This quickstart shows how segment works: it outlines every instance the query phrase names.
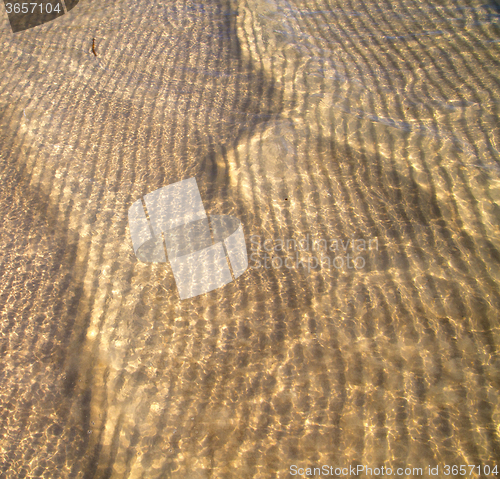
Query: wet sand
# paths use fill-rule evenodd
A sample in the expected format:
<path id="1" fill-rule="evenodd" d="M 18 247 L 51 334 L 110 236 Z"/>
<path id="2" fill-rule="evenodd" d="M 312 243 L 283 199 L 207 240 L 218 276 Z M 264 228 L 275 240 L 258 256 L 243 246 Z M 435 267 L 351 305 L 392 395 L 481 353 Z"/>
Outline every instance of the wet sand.
<path id="1" fill-rule="evenodd" d="M 222 2 L 115 2 L 105 5 L 82 1 L 69 14 L 42 26 L 12 35 L 6 13 L 0 22 L 0 198 L 0 349 L 0 472 L 5 478 L 290 478 L 290 467 L 423 467 L 422 477 L 430 477 L 428 465 L 462 464 L 494 466 L 499 454 L 499 399 L 500 213 L 498 5 L 479 2 L 272 1 Z M 251 266 L 236 282 L 204 295 L 180 302 L 171 270 L 164 264 L 143 264 L 134 257 L 126 214 L 133 201 L 159 187 L 195 176 L 208 214 L 231 214 L 242 221 Z M 302 240 L 303 248 L 277 249 L 291 239 Z M 325 255 L 335 264 L 313 267 Z M 90 49 L 95 37 L 97 58 Z"/>

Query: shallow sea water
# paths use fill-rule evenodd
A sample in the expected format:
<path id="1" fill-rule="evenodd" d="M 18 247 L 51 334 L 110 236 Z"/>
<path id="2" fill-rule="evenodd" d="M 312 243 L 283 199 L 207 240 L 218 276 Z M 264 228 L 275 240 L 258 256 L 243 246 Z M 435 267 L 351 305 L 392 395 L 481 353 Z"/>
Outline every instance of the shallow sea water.
<path id="1" fill-rule="evenodd" d="M 500 6 L 480 1 L 285 0 L 210 1 L 81 1 L 71 12 L 42 26 L 13 34 L 5 12 L 0 17 L 0 477 L 10 478 L 292 478 L 290 467 L 391 467 L 394 477 L 446 477 L 445 465 L 481 465 L 466 477 L 488 477 L 482 467 L 500 465 L 499 343 L 500 275 L 500 129 Z M 134 255 L 128 227 L 128 208 L 139 198 L 159 188 L 195 176 L 207 214 L 231 214 L 243 223 L 250 268 L 232 284 L 181 302 L 169 264 L 140 263 Z M 355 477 L 383 477 L 366 471 Z M 92 38 L 96 39 L 97 58 L 91 52 Z M 316 265 L 326 255 L 333 264 Z M 439 467 L 439 475 L 431 475 L 428 466 Z M 397 468 L 413 469 L 396 476 Z"/>

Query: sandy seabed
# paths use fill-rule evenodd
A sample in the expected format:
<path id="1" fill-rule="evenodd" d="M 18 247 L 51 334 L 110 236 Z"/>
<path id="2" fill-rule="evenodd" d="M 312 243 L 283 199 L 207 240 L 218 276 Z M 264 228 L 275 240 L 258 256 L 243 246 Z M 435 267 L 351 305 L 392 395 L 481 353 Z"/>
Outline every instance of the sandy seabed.
<path id="1" fill-rule="evenodd" d="M 5 10 L 0 20 L 0 475 L 8 479 L 29 478 L 286 478 L 303 469 L 338 468 L 378 467 L 378 475 L 363 469 L 357 477 L 380 477 L 382 467 L 409 477 L 446 477 L 445 465 L 476 465 L 467 477 L 489 477 L 500 456 L 499 352 L 500 208 L 499 110 L 500 106 L 500 6 L 482 1 L 260 0 L 230 2 L 82 0 L 72 11 L 51 22 L 13 35 Z M 275 242 L 280 238 L 334 238 L 377 241 L 377 248 L 365 252 L 363 269 L 251 268 L 228 286 L 180 302 L 172 272 L 166 264 L 139 263 L 132 248 L 126 213 L 133 202 L 160 187 L 195 176 L 207 213 L 233 215 L 241 220 L 250 256 L 252 234 Z M 300 259 L 309 262 L 311 252 L 301 251 Z"/>

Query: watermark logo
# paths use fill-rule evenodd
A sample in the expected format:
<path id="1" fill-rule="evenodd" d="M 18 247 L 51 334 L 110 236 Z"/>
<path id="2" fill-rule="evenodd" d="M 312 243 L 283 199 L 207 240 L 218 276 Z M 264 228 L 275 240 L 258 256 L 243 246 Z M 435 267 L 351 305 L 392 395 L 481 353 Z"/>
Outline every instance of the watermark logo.
<path id="1" fill-rule="evenodd" d="M 58 17 L 62 16 L 73 8 L 78 4 L 79 0 L 48 0 L 29 2 L 23 2 L 8 0 L 4 0 L 4 2 L 12 30 L 14 33 L 35 27 L 53 20 Z"/>
<path id="2" fill-rule="evenodd" d="M 191 178 L 161 188 L 146 195 L 132 204 L 128 213 L 129 225 L 134 251 L 139 260 L 145 262 L 167 262 L 167 257 L 173 271 L 179 295 L 182 300 L 206 293 L 225 285 L 239 277 L 248 267 L 248 262 L 244 235 L 240 221 L 234 217 L 223 215 L 215 215 L 207 216 L 195 178 Z"/>
<path id="3" fill-rule="evenodd" d="M 269 238 L 265 239 L 258 235 L 250 236 L 251 246 L 250 269 L 278 269 L 282 268 L 295 269 L 303 268 L 308 271 L 325 268 L 340 270 L 362 270 L 366 264 L 365 254 L 370 251 L 378 250 L 378 238 L 368 239 L 336 239 L 312 238 L 307 233 L 306 237 L 294 239 L 279 239 L 273 240 Z"/>

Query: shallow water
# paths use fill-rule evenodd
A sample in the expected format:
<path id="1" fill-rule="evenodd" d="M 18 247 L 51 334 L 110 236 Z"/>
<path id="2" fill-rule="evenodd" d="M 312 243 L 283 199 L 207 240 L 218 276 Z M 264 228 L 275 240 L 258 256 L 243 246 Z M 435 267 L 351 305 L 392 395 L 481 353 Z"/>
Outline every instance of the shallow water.
<path id="1" fill-rule="evenodd" d="M 447 477 L 444 465 L 480 465 L 467 477 L 486 477 L 483 466 L 495 467 L 500 456 L 499 362 L 500 250 L 499 65 L 500 7 L 483 1 L 309 1 L 109 2 L 81 1 L 70 13 L 42 26 L 12 34 L 6 13 L 0 19 L 0 213 L 3 220 L 0 230 L 0 470 L 3 478 L 290 478 L 291 467 L 390 467 L 395 477 Z M 242 221 L 249 259 L 249 270 L 226 286 L 181 302 L 169 264 L 140 263 L 134 255 L 126 213 L 135 200 L 159 188 L 195 176 L 207 214 L 229 214 Z M 398 467 L 423 468 L 419 471 L 395 475 Z M 96 38 L 96 57 L 91 53 L 92 38 Z M 357 477 L 382 477 L 365 471 Z M 427 466 L 440 466 L 437 476 Z"/>

